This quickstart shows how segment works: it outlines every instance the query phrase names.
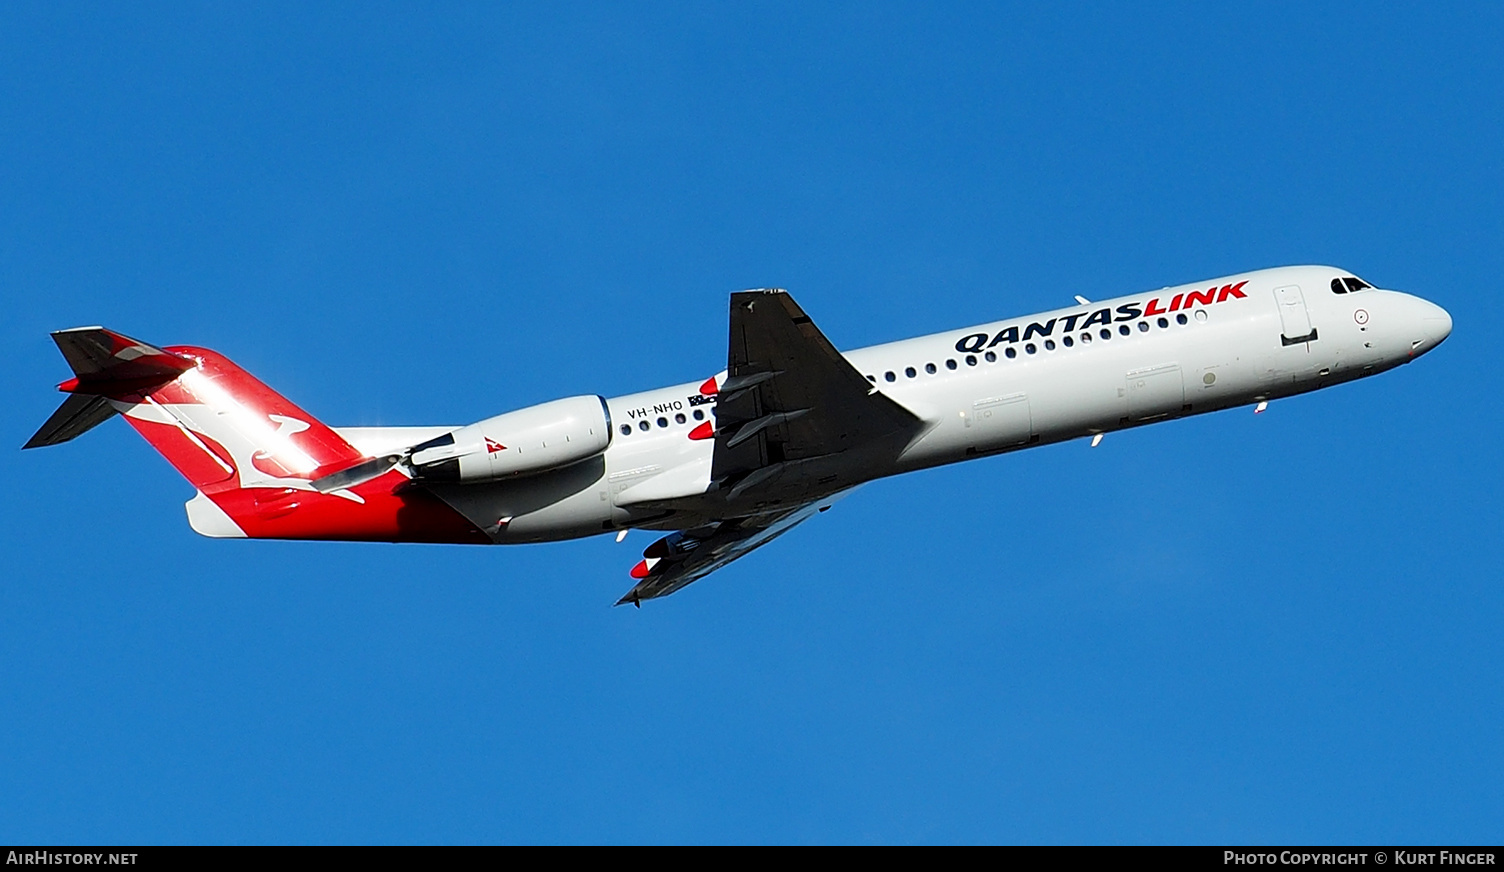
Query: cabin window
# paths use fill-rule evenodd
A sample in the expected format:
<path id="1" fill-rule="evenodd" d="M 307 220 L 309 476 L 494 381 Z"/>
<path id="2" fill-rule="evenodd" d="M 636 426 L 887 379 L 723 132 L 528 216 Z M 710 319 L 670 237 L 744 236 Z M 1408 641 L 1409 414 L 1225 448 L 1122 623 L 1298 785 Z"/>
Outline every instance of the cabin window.
<path id="1" fill-rule="evenodd" d="M 884 375 L 885 380 L 890 383 L 896 381 L 896 374 L 892 371 L 887 371 Z"/>
<path id="2" fill-rule="evenodd" d="M 1157 318 L 1157 325 L 1163 329 L 1168 327 L 1169 323 L 1168 319 L 1164 317 Z"/>
<path id="3" fill-rule="evenodd" d="M 905 369 L 905 374 L 907 378 L 914 378 L 917 376 L 917 372 L 915 368 L 911 366 Z"/>
<path id="4" fill-rule="evenodd" d="M 947 359 L 945 364 L 948 370 L 953 370 L 957 369 L 957 362 L 953 359 Z"/>
<path id="5" fill-rule="evenodd" d="M 695 409 L 692 413 L 693 418 L 698 421 L 703 420 L 704 416 L 703 411 L 699 409 Z"/>
<path id="6" fill-rule="evenodd" d="M 937 368 L 934 363 L 930 362 L 925 365 L 925 369 L 928 374 L 932 375 L 937 372 Z"/>
<path id="7" fill-rule="evenodd" d="M 1054 350 L 1056 347 L 1055 341 L 1051 339 L 1047 339 L 1044 344 L 1045 350 Z"/>
<path id="8" fill-rule="evenodd" d="M 630 435 L 632 431 L 631 426 L 627 424 L 621 424 L 620 429 L 622 435 Z"/>
<path id="9" fill-rule="evenodd" d="M 1017 352 L 1015 348 L 1010 346 L 1005 349 L 1005 356 L 1010 359 L 1016 358 Z"/>
<path id="10" fill-rule="evenodd" d="M 1025 352 L 1031 355 L 1037 353 L 1037 346 L 1033 343 L 1029 343 L 1025 345 Z"/>
<path id="11" fill-rule="evenodd" d="M 657 424 L 659 428 L 668 428 L 668 419 L 665 417 L 659 417 L 657 420 Z"/>
<path id="12" fill-rule="evenodd" d="M 991 363 L 996 362 L 997 356 L 995 352 L 989 350 L 985 353 L 984 357 L 987 362 Z"/>
<path id="13" fill-rule="evenodd" d="M 1100 337 L 1104 340 L 1109 340 L 1112 334 L 1110 330 L 1106 328 L 1102 328 L 1099 332 Z"/>
<path id="14" fill-rule="evenodd" d="M 1124 324 L 1119 327 L 1119 333 L 1124 336 L 1129 336 L 1131 331 L 1128 325 Z"/>
<path id="15" fill-rule="evenodd" d="M 1081 343 L 1084 345 L 1090 344 L 1092 341 L 1092 335 L 1088 332 L 1081 334 Z"/>
<path id="16" fill-rule="evenodd" d="M 1068 348 L 1073 346 L 1074 342 L 1073 338 L 1069 336 L 1062 337 L 1062 344 Z"/>
<path id="17" fill-rule="evenodd" d="M 975 355 L 966 355 L 965 361 L 968 366 L 975 366 L 978 362 Z"/>
<path id="18" fill-rule="evenodd" d="M 676 423 L 681 424 L 685 424 L 687 420 L 685 415 L 682 413 L 677 413 L 675 416 Z"/>
<path id="19" fill-rule="evenodd" d="M 1140 332 L 1145 332 L 1149 331 L 1150 327 L 1147 321 L 1140 321 L 1137 325 Z"/>
<path id="20" fill-rule="evenodd" d="M 650 430 L 650 424 L 645 420 L 639 421 L 639 429 L 644 432 Z"/>
<path id="21" fill-rule="evenodd" d="M 1181 325 L 1186 325 L 1188 322 L 1188 317 L 1183 313 L 1179 313 L 1181 314 L 1177 314 L 1176 319 L 1177 323 Z"/>

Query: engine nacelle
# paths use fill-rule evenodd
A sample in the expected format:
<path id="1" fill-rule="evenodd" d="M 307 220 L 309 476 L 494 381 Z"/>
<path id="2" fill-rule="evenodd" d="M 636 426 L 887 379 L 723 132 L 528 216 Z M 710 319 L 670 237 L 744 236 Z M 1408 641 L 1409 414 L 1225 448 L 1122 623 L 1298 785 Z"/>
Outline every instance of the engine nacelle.
<path id="1" fill-rule="evenodd" d="M 458 429 L 414 447 L 408 459 L 417 480 L 433 482 L 472 482 L 493 480 L 565 467 L 600 454 L 610 445 L 612 434 L 609 413 L 604 398 L 592 395 L 562 399 L 499 415 Z"/>

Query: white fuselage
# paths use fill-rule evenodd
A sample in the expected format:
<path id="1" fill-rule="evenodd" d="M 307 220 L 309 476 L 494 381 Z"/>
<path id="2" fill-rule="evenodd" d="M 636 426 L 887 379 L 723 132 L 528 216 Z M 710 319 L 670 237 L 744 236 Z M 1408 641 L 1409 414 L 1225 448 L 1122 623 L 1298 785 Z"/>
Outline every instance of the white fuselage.
<path id="1" fill-rule="evenodd" d="M 844 480 L 870 480 L 912 470 L 1298 394 L 1394 368 L 1435 347 L 1450 333 L 1451 319 L 1441 307 L 1407 294 L 1370 288 L 1338 294 L 1331 282 L 1351 274 L 1333 267 L 1303 266 L 1258 271 L 1147 292 L 845 352 L 844 356 L 880 391 L 918 416 L 925 426 L 890 467 L 850 470 Z M 494 534 L 497 542 L 524 542 L 571 538 L 631 527 L 682 528 L 694 520 L 696 498 L 713 489 L 710 474 L 714 439 L 690 439 L 692 430 L 713 418 L 714 402 L 697 381 L 606 400 L 613 429 L 611 444 L 598 461 L 520 480 L 446 488 L 439 495 L 475 521 L 511 520 Z M 448 428 L 342 429 L 356 445 L 371 454 Z M 670 519 L 662 506 L 675 500 L 682 507 Z M 706 517 L 736 508 L 720 503 Z"/>

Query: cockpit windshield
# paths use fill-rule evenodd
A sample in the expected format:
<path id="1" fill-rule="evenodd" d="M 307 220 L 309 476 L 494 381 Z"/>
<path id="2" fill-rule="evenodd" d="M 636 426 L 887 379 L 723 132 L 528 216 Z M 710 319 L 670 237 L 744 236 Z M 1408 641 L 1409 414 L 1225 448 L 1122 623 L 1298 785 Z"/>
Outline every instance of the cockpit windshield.
<path id="1" fill-rule="evenodd" d="M 1337 294 L 1344 294 L 1372 288 L 1373 286 L 1355 277 L 1349 276 L 1331 279 L 1331 290 Z"/>

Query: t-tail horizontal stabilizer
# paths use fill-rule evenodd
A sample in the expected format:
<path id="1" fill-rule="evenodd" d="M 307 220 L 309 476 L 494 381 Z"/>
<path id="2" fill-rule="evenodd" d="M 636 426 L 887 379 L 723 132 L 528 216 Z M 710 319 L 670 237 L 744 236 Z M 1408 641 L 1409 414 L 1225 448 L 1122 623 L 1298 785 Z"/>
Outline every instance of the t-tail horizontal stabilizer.
<path id="1" fill-rule="evenodd" d="M 76 376 L 58 385 L 58 390 L 71 394 L 22 448 L 26 449 L 68 442 L 119 412 L 109 399 L 143 395 L 173 380 L 195 365 L 191 359 L 96 326 L 57 331 L 51 335 Z"/>

